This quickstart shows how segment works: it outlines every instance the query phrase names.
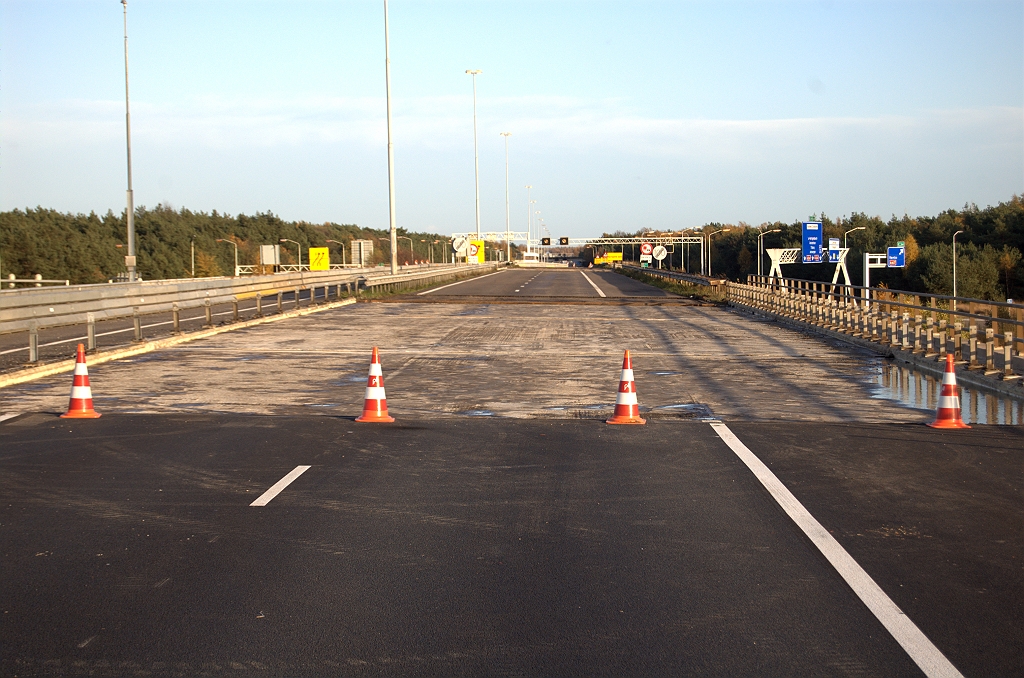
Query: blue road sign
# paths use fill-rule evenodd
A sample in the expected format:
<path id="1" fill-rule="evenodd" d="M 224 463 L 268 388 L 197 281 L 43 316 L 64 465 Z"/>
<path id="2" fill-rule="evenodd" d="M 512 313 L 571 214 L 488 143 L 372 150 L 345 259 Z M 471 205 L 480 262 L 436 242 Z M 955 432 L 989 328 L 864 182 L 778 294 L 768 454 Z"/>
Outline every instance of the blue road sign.
<path id="1" fill-rule="evenodd" d="M 840 257 L 840 242 L 839 238 L 829 238 L 828 245 L 828 259 L 829 263 L 839 263 Z"/>
<path id="2" fill-rule="evenodd" d="M 891 268 L 898 267 L 905 267 L 905 247 L 887 247 L 887 267 Z"/>
<path id="3" fill-rule="evenodd" d="M 802 263 L 822 263 L 823 259 L 822 226 L 821 222 L 803 222 L 802 227 Z"/>

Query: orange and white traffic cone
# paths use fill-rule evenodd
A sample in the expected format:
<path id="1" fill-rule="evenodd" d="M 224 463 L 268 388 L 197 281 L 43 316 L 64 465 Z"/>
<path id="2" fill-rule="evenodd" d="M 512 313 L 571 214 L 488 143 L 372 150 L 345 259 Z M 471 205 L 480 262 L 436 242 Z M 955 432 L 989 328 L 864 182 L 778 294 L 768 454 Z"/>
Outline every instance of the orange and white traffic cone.
<path id="1" fill-rule="evenodd" d="M 91 389 L 85 357 L 85 348 L 83 344 L 78 343 L 76 361 L 68 411 L 60 418 L 99 418 L 101 414 L 94 412 Z"/>
<path id="2" fill-rule="evenodd" d="M 954 358 L 953 354 L 947 353 L 946 363 L 935 420 L 927 425 L 934 428 L 953 429 L 967 429 L 972 428 L 963 422 L 961 415 L 961 406 L 958 388 L 955 375 Z"/>
<path id="3" fill-rule="evenodd" d="M 395 422 L 394 418 L 389 416 L 387 407 L 383 376 L 377 347 L 373 347 L 368 379 L 365 395 L 363 414 L 354 421 L 360 422 Z"/>
<path id="4" fill-rule="evenodd" d="M 646 420 L 640 417 L 636 389 L 629 350 L 625 350 L 623 364 L 613 417 L 605 422 L 609 424 L 645 424 Z"/>

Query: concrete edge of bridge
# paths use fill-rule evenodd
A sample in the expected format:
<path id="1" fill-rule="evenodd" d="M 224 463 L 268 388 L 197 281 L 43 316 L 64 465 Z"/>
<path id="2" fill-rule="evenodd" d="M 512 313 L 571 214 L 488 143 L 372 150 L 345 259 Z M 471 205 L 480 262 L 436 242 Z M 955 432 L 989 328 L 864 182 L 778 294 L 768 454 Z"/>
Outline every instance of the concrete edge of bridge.
<path id="1" fill-rule="evenodd" d="M 342 300 L 293 310 L 278 314 L 254 318 L 164 338 L 91 354 L 88 359 L 90 366 L 131 357 L 210 337 L 219 334 L 351 305 L 356 303 L 356 298 L 348 298 Z M 25 368 L 0 375 L 0 388 L 14 385 L 62 373 L 73 371 L 75 367 L 75 358 Z"/>
<path id="2" fill-rule="evenodd" d="M 788 328 L 802 333 L 831 339 L 868 350 L 882 356 L 899 362 L 941 380 L 944 372 L 944 364 L 917 354 L 883 345 L 872 341 L 833 330 L 796 321 L 731 301 L 728 308 L 742 313 L 761 316 Z M 1024 380 L 1004 381 L 993 379 L 977 372 L 957 369 L 956 376 L 959 385 L 1018 401 L 1024 402 Z"/>

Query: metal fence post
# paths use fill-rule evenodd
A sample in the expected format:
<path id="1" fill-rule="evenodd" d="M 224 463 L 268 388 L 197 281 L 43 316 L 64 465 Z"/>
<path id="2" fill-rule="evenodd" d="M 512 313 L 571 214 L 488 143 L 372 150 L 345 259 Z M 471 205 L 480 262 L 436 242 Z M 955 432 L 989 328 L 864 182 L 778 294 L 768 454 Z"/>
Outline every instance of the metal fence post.
<path id="1" fill-rule="evenodd" d="M 204 301 L 205 309 L 205 313 L 206 327 L 213 327 L 212 311 L 212 307 L 211 300 L 207 297 Z"/>
<path id="2" fill-rule="evenodd" d="M 295 302 L 295 309 L 299 309 L 301 305 L 300 302 L 301 287 L 296 287 L 294 292 Z"/>
<path id="3" fill-rule="evenodd" d="M 141 318 L 138 307 L 134 308 L 133 309 L 134 341 L 139 342 L 143 341 L 142 333 Z"/>
<path id="4" fill-rule="evenodd" d="M 953 337 L 953 351 L 955 360 L 963 362 L 962 345 L 962 333 L 963 327 L 961 322 L 957 321 L 954 322 Z"/>
<path id="5" fill-rule="evenodd" d="M 180 311 L 177 303 L 172 303 L 172 312 L 173 334 L 181 334 L 180 325 Z"/>
<path id="6" fill-rule="evenodd" d="M 38 344 L 38 327 L 34 322 L 29 329 L 29 358 L 28 362 L 35 363 L 39 361 Z"/>
<path id="7" fill-rule="evenodd" d="M 278 314 L 283 313 L 283 292 L 279 291 L 277 293 L 277 310 Z"/>
<path id="8" fill-rule="evenodd" d="M 985 353 L 986 357 L 985 366 L 985 374 L 992 374 L 996 373 L 994 362 L 994 353 L 995 345 L 993 328 L 990 327 L 985 329 Z"/>
<path id="9" fill-rule="evenodd" d="M 96 350 L 96 338 L 95 315 L 92 311 L 87 314 L 87 350 L 91 352 Z"/>
<path id="10" fill-rule="evenodd" d="M 909 334 L 909 323 L 910 315 L 907 311 L 902 314 L 902 333 L 901 342 L 900 347 L 904 350 L 910 349 Z"/>
<path id="11" fill-rule="evenodd" d="M 1004 333 L 1003 341 L 1004 363 L 1003 376 L 1004 380 L 1009 379 L 1016 379 L 1022 377 L 1014 375 L 1012 365 L 1012 349 L 1014 345 L 1014 336 L 1013 332 L 1008 331 Z"/>
<path id="12" fill-rule="evenodd" d="M 236 296 L 232 300 L 233 322 L 238 322 L 239 318 L 239 313 L 238 300 Z"/>
<path id="13" fill-rule="evenodd" d="M 948 351 L 947 342 L 948 321 L 945 319 L 940 319 L 939 324 L 938 336 L 937 340 L 939 345 L 939 360 L 944 359 Z"/>
<path id="14" fill-rule="evenodd" d="M 260 292 L 257 292 L 255 296 L 256 306 L 256 317 L 263 317 L 262 310 L 262 296 Z"/>
<path id="15" fill-rule="evenodd" d="M 977 369 L 981 367 L 981 364 L 977 361 L 978 335 L 977 326 L 972 322 L 969 327 L 969 350 L 970 354 L 969 363 L 969 369 Z"/>

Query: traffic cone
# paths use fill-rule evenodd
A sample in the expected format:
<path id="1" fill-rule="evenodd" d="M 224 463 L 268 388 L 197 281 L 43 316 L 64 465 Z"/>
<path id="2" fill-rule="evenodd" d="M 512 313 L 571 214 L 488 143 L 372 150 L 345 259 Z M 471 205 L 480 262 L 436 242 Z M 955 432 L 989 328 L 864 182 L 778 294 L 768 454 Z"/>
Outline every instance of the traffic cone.
<path id="1" fill-rule="evenodd" d="M 629 351 L 625 350 L 623 364 L 613 417 L 605 422 L 609 424 L 645 424 L 646 420 L 639 416 L 639 409 L 634 378 Z"/>
<path id="2" fill-rule="evenodd" d="M 377 347 L 373 347 L 368 379 L 365 396 L 364 409 L 362 415 L 354 421 L 360 422 L 392 422 L 396 420 L 388 414 L 382 370 Z"/>
<path id="3" fill-rule="evenodd" d="M 963 422 L 961 415 L 961 406 L 958 388 L 955 375 L 954 360 L 953 354 L 947 352 L 946 363 L 935 420 L 927 425 L 934 428 L 953 429 L 967 429 L 972 428 Z"/>
<path id="4" fill-rule="evenodd" d="M 91 389 L 85 357 L 85 348 L 83 344 L 78 343 L 76 361 L 68 411 L 60 418 L 99 418 L 101 414 L 94 412 Z"/>

